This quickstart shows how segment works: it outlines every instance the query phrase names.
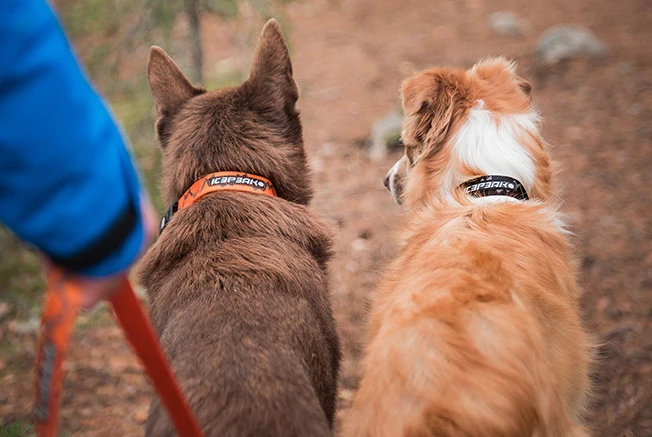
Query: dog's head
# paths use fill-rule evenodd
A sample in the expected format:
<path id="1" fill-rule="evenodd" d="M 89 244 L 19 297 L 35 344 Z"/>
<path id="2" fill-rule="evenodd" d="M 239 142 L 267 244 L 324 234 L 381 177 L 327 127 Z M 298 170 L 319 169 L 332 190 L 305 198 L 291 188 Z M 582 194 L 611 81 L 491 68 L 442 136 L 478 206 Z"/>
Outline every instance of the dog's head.
<path id="1" fill-rule="evenodd" d="M 449 68 L 435 68 L 421 73 L 405 81 L 401 87 L 405 118 L 402 135 L 405 151 L 404 155 L 387 174 L 384 182 L 397 202 L 411 208 L 430 201 L 448 203 L 461 200 L 463 195 L 458 186 L 469 179 L 484 175 L 501 175 L 516 178 L 524 185 L 531 198 L 543 199 L 550 195 L 551 165 L 538 131 L 538 115 L 532 104 L 530 84 L 515 74 L 515 65 L 502 58 L 494 58 L 479 63 L 467 71 Z"/>
<path id="2" fill-rule="evenodd" d="M 277 22 L 271 19 L 263 28 L 248 78 L 241 86 L 210 91 L 192 85 L 173 61 L 161 48 L 151 48 L 148 66 L 148 76 L 158 115 L 156 126 L 159 142 L 163 150 L 163 189 L 169 202 L 176 200 L 196 180 L 212 172 L 225 171 L 244 172 L 268 178 L 274 185 L 280 198 L 307 205 L 312 195 L 309 173 L 304 150 L 299 114 L 295 106 L 298 96 L 298 90 L 293 77 L 291 61 L 286 43 Z"/>

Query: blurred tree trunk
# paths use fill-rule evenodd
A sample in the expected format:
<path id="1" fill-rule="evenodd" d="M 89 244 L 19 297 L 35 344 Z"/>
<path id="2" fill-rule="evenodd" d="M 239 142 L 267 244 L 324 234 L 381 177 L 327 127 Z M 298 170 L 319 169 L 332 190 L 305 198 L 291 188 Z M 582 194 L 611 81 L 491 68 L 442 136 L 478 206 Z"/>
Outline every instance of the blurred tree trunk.
<path id="1" fill-rule="evenodd" d="M 196 84 L 201 84 L 203 80 L 202 74 L 203 64 L 203 57 L 201 41 L 200 22 L 200 9 L 199 0 L 184 0 L 186 15 L 187 13 L 189 28 L 189 37 L 191 48 L 191 62 L 192 70 L 189 75 L 192 82 Z"/>

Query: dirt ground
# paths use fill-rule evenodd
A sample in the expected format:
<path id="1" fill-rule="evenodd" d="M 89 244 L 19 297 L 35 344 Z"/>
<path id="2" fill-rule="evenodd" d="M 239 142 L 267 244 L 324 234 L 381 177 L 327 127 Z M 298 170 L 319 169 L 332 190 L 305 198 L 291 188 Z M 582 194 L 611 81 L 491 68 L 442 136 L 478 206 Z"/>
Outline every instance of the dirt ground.
<path id="1" fill-rule="evenodd" d="M 301 89 L 300 104 L 308 153 L 312 163 L 316 193 L 312 206 L 333 220 L 337 230 L 337 255 L 331 266 L 333 302 L 345 353 L 340 379 L 340 414 L 346 413 L 359 377 L 359 360 L 363 349 L 366 312 L 382 269 L 395 253 L 395 232 L 403 221 L 400 209 L 391 201 L 381 182 L 384 174 L 401 153 L 395 151 L 380 163 L 369 160 L 365 147 L 373 123 L 398 105 L 398 86 L 411 72 L 435 65 L 451 64 L 467 67 L 482 57 L 501 54 L 517 60 L 520 74 L 531 82 L 544 119 L 544 134 L 560 167 L 559 179 L 581 266 L 582 309 L 586 325 L 596 338 L 595 390 L 589 421 L 596 436 L 652 436 L 652 226 L 649 215 L 652 207 L 652 2 L 644 0 L 551 0 L 544 2 L 521 0 L 317 0 L 291 3 L 282 22 L 292 48 L 295 77 Z M 136 361 L 106 313 L 99 322 L 82 324 L 78 329 L 68 364 L 62 412 L 64 435 L 83 436 L 142 435 L 151 391 Z M 536 55 L 537 39 L 544 30 L 561 22 L 587 25 L 611 50 L 603 58 L 566 61 L 550 67 L 539 63 Z M 29 418 L 32 389 L 32 337 L 23 335 L 12 359 L 0 363 L 0 417 L 7 421 Z M 203 24 L 208 68 L 228 55 L 234 26 L 210 17 Z M 512 11 L 527 22 L 524 35 L 508 39 L 492 33 L 487 16 L 496 11 Z"/>

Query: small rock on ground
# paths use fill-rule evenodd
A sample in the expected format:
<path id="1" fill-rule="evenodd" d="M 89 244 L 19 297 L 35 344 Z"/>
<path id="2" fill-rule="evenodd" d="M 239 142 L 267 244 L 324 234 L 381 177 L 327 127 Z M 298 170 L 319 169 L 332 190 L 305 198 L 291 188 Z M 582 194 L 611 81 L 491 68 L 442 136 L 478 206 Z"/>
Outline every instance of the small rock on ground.
<path id="1" fill-rule="evenodd" d="M 522 24 L 514 13 L 508 12 L 497 12 L 489 15 L 489 23 L 493 31 L 498 35 L 508 37 L 515 37 L 523 35 L 523 28 Z"/>
<path id="2" fill-rule="evenodd" d="M 608 51 L 607 46 L 594 36 L 590 30 L 582 26 L 572 25 L 559 25 L 549 29 L 542 34 L 539 40 L 538 49 L 539 58 L 546 64 L 554 64 L 564 59 L 568 59 L 582 57 L 595 57 L 605 55 Z"/>
<path id="3" fill-rule="evenodd" d="M 381 160 L 386 157 L 389 149 L 398 148 L 400 143 L 400 137 L 402 128 L 403 116 L 396 111 L 392 111 L 381 119 L 374 123 L 371 134 L 372 138 L 369 153 L 370 158 L 375 161 Z"/>

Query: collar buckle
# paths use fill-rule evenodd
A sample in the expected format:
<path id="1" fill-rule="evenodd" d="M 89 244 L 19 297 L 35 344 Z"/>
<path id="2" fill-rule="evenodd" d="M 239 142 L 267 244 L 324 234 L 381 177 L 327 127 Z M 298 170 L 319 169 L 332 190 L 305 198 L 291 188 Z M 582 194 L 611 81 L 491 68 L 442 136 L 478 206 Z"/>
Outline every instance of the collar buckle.
<path id="1" fill-rule="evenodd" d="M 175 213 L 177 212 L 178 208 L 178 201 L 171 204 L 166 213 L 162 218 L 160 222 L 159 235 L 161 234 L 168 223 L 174 214 Z"/>

